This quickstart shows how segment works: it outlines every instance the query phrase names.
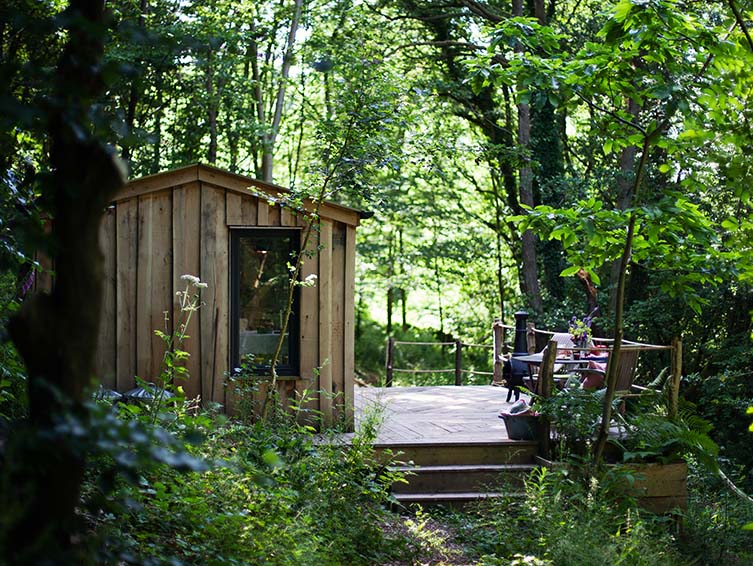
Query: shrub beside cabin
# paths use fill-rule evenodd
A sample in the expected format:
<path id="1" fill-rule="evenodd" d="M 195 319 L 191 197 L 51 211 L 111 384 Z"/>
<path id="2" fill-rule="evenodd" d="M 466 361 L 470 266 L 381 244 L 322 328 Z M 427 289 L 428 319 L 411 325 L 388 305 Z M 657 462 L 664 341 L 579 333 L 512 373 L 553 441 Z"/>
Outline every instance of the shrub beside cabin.
<path id="1" fill-rule="evenodd" d="M 186 364 L 191 377 L 182 384 L 187 396 L 221 403 L 233 410 L 233 388 L 226 385 L 228 372 L 239 366 L 242 356 L 251 354 L 262 372 L 270 360 L 279 337 L 287 296 L 291 255 L 300 251 L 307 215 L 278 204 L 286 189 L 200 164 L 133 180 L 121 191 L 103 219 L 100 238 L 105 258 L 105 287 L 100 340 L 97 353 L 97 375 L 104 386 L 123 392 L 135 386 L 134 375 L 149 381 L 158 376 L 165 346 L 153 330 L 172 332 L 174 322 L 182 318 L 176 293 L 185 288 L 184 274 L 196 275 L 209 286 L 201 291 L 202 306 L 191 320 L 184 349 L 191 354 Z M 316 285 L 298 287 L 292 316 L 278 367 L 280 396 L 285 401 L 306 391 L 325 391 L 327 395 L 316 395 L 307 407 L 322 411 L 325 425 L 342 415 L 345 407 L 352 408 L 354 387 L 354 314 L 355 230 L 361 218 L 359 211 L 328 202 L 320 207 L 320 229 L 312 235 L 301 279 L 316 275 Z"/>

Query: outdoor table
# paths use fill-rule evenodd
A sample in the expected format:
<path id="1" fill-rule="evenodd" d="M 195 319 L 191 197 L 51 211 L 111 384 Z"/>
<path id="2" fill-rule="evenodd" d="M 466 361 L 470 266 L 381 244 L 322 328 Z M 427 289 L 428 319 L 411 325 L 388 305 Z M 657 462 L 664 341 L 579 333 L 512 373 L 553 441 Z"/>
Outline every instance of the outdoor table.
<path id="1" fill-rule="evenodd" d="M 587 369 L 582 366 L 591 362 L 604 363 L 608 361 L 608 356 L 587 356 L 589 357 L 574 358 L 570 357 L 566 358 L 556 358 L 554 364 L 560 366 L 565 366 L 572 370 Z M 517 355 L 513 354 L 512 359 L 521 362 L 529 364 L 529 380 L 532 385 L 531 390 L 536 393 L 538 392 L 537 382 L 534 388 L 533 373 L 530 366 L 540 366 L 543 361 L 543 351 L 538 353 L 527 355 Z M 554 381 L 557 382 L 556 378 Z"/>

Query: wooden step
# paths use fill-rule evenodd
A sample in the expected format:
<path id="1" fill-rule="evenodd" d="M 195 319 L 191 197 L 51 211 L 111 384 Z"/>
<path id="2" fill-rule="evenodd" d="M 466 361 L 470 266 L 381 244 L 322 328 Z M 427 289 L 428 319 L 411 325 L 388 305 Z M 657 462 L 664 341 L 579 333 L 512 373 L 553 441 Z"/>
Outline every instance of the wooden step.
<path id="1" fill-rule="evenodd" d="M 441 505 L 455 507 L 461 507 L 467 504 L 487 499 L 494 499 L 504 497 L 521 497 L 525 494 L 518 492 L 507 493 L 497 492 L 472 492 L 459 492 L 437 493 L 428 494 L 426 493 L 397 493 L 393 495 L 394 499 L 400 504 L 404 506 L 414 504 L 425 506 Z"/>
<path id="2" fill-rule="evenodd" d="M 384 444 L 375 444 L 374 449 L 383 461 L 396 461 L 414 464 L 418 466 L 479 465 L 508 464 L 532 464 L 537 451 L 537 442 L 501 440 L 495 441 L 468 443 L 450 442 L 426 444 L 416 443 Z"/>
<path id="3" fill-rule="evenodd" d="M 391 488 L 394 494 L 411 492 L 420 493 L 478 492 L 495 491 L 501 488 L 510 488 L 519 489 L 523 484 L 525 478 L 536 466 L 529 464 L 491 464 L 487 465 L 452 465 L 430 466 L 395 466 L 393 470 L 404 473 L 406 482 L 395 482 Z"/>

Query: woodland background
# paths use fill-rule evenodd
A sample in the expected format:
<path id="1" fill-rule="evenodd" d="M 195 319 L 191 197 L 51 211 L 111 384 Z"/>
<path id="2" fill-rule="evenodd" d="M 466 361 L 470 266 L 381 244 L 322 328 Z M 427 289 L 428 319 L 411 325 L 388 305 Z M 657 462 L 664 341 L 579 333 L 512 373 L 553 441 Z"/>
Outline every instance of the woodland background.
<path id="1" fill-rule="evenodd" d="M 357 296 L 357 361 L 362 379 L 379 383 L 387 336 L 489 343 L 491 323 L 525 307 L 538 327 L 564 330 L 569 320 L 599 307 L 598 333 L 611 335 L 617 310 L 619 262 L 631 222 L 635 236 L 627 271 L 624 322 L 626 338 L 665 345 L 678 335 L 684 340 L 684 394 L 711 422 L 725 462 L 745 480 L 753 462 L 744 413 L 753 398 L 751 334 L 751 225 L 753 41 L 749 30 L 753 5 L 746 0 L 707 1 L 657 0 L 363 1 L 349 0 L 72 2 L 8 0 L 0 8 L 0 252 L 4 321 L 17 311 L 36 248 L 56 255 L 61 244 L 45 233 L 42 217 L 60 211 L 61 201 L 49 188 L 58 174 L 76 174 L 75 165 L 95 170 L 101 155 L 92 150 L 56 154 L 55 148 L 90 140 L 115 148 L 133 178 L 199 161 L 280 184 L 303 196 L 316 193 L 324 178 L 332 179 L 326 197 L 376 214 L 359 229 Z M 6 341 L 0 379 L 4 418 L 22 415 L 26 371 Z M 436 366 L 444 354 L 439 348 L 409 363 Z M 665 361 L 646 362 L 643 373 L 654 375 Z"/>

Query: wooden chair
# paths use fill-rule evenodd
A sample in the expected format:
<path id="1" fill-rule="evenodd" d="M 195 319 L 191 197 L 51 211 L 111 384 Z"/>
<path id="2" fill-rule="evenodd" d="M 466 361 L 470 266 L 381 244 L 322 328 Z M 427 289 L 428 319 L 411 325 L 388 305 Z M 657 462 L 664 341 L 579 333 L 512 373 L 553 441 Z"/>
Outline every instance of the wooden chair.
<path id="1" fill-rule="evenodd" d="M 630 394 L 637 364 L 639 350 L 632 348 L 620 350 L 617 372 L 617 378 L 615 392 L 621 394 Z M 605 380 L 606 376 L 606 370 L 591 368 L 580 368 L 575 371 L 583 375 L 592 374 L 600 374 Z"/>
<path id="2" fill-rule="evenodd" d="M 553 333 L 550 339 L 557 343 L 557 355 L 561 357 L 570 355 L 572 349 L 577 345 L 573 342 L 569 333 Z M 560 385 L 566 381 L 570 374 L 561 372 L 564 366 L 555 362 L 553 370 L 554 374 L 553 378 L 555 384 Z M 531 370 L 529 365 L 529 389 L 533 392 L 538 393 L 538 374 Z M 540 352 L 543 358 L 544 350 Z"/>

